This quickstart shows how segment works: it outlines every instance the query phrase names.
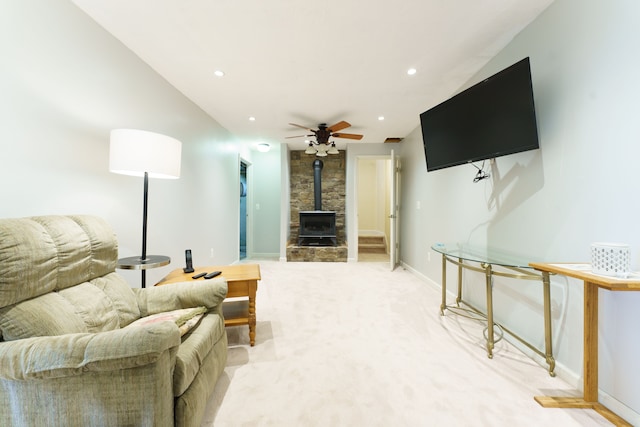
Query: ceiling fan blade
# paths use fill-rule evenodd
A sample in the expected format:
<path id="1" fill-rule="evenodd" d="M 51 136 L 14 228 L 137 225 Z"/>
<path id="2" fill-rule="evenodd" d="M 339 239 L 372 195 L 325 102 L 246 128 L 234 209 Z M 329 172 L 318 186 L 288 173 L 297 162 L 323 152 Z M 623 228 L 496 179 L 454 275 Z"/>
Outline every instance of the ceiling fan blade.
<path id="1" fill-rule="evenodd" d="M 357 140 L 361 140 L 363 137 L 364 136 L 359 134 L 341 133 L 334 133 L 330 136 L 338 138 L 343 138 Z"/>
<path id="2" fill-rule="evenodd" d="M 298 135 L 296 136 L 289 136 L 284 138 L 287 139 L 296 138 L 305 137 L 311 137 L 315 135 Z"/>
<path id="3" fill-rule="evenodd" d="M 349 127 L 351 126 L 351 124 L 345 121 L 341 121 L 327 128 L 330 132 L 336 132 Z"/>
<path id="4" fill-rule="evenodd" d="M 312 132 L 316 132 L 314 130 L 305 126 L 300 125 L 293 123 L 289 123 L 289 125 L 292 125 L 303 129 L 308 130 Z"/>

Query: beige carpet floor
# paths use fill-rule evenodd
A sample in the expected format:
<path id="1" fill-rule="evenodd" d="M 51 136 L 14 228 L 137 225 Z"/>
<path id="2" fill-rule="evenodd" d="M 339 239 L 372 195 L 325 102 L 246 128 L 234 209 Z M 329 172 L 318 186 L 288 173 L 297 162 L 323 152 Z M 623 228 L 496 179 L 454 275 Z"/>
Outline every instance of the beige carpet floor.
<path id="1" fill-rule="evenodd" d="M 367 262 L 351 263 L 289 263 L 274 261 L 254 261 L 260 263 L 262 276 L 257 297 L 257 341 L 255 347 L 249 347 L 247 327 L 228 328 L 229 346 L 228 364 L 209 403 L 202 426 L 490 426 L 606 426 L 611 425 L 592 410 L 542 408 L 533 399 L 534 395 L 576 395 L 580 394 L 561 379 L 549 377 L 547 371 L 504 340 L 497 343 L 493 360 L 486 357 L 481 324 L 460 316 L 439 314 L 440 294 L 438 289 L 400 267 L 391 273 L 386 263 Z"/>

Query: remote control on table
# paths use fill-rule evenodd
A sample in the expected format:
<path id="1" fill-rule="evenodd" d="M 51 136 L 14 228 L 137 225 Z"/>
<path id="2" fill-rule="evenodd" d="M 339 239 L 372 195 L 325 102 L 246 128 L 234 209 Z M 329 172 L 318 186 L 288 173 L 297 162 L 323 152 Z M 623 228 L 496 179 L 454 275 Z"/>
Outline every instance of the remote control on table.
<path id="1" fill-rule="evenodd" d="M 221 271 L 216 271 L 209 273 L 204 276 L 205 279 L 210 279 L 215 277 L 221 274 Z"/>
<path id="2" fill-rule="evenodd" d="M 192 279 L 197 279 L 206 275 L 207 275 L 207 272 L 203 272 L 198 274 L 197 274 L 193 276 L 192 275 Z"/>

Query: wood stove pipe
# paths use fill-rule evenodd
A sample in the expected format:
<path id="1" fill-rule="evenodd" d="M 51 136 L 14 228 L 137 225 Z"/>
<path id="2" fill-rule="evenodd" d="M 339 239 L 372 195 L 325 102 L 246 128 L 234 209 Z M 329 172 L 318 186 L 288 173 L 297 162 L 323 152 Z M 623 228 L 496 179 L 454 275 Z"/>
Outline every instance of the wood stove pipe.
<path id="1" fill-rule="evenodd" d="M 313 163 L 314 175 L 314 209 L 318 211 L 322 211 L 321 179 L 321 173 L 323 166 L 323 162 L 317 158 Z"/>

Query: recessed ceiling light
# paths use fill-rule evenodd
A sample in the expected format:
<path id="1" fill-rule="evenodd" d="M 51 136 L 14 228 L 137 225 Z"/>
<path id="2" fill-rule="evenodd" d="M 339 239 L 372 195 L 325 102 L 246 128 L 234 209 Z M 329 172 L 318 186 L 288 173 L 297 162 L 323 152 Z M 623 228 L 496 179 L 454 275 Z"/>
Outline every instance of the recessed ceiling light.
<path id="1" fill-rule="evenodd" d="M 384 116 L 378 116 L 378 119 L 379 121 L 383 121 L 385 119 Z"/>
<path id="2" fill-rule="evenodd" d="M 219 70 L 215 70 L 214 73 L 215 76 L 220 77 L 222 77 L 226 74 L 223 71 Z"/>
<path id="3" fill-rule="evenodd" d="M 408 75 L 415 75 L 417 71 L 415 68 L 409 68 L 407 72 Z"/>
<path id="4" fill-rule="evenodd" d="M 253 116 L 251 116 L 247 119 L 249 119 L 249 121 L 254 121 L 257 119 Z"/>

